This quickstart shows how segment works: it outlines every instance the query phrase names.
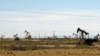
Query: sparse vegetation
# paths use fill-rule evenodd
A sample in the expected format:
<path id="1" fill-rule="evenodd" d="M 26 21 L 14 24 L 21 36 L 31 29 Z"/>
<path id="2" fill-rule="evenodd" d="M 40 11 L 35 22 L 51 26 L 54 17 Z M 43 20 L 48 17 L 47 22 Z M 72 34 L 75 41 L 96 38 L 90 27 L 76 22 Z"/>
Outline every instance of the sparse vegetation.
<path id="1" fill-rule="evenodd" d="M 99 54 L 100 50 L 94 48 L 92 49 L 81 49 L 75 48 L 77 49 L 47 49 L 41 50 L 37 50 L 31 51 L 33 50 L 23 51 L 19 51 L 5 50 L 0 50 L 0 55 L 3 56 L 100 56 L 100 52 Z"/>
<path id="2" fill-rule="evenodd" d="M 100 54 L 99 55 L 100 49 L 100 48 L 95 46 L 89 47 L 91 46 L 83 45 L 75 45 L 78 43 L 77 39 L 70 39 L 60 38 L 56 39 L 58 38 L 54 39 L 49 39 L 51 38 L 47 39 L 45 38 L 43 39 L 37 39 L 29 40 L 21 39 L 20 41 L 10 40 L 6 40 L 0 41 L 0 55 L 3 56 L 82 56 L 80 55 L 87 56 L 99 56 Z M 94 53 L 92 52 L 95 51 Z"/>

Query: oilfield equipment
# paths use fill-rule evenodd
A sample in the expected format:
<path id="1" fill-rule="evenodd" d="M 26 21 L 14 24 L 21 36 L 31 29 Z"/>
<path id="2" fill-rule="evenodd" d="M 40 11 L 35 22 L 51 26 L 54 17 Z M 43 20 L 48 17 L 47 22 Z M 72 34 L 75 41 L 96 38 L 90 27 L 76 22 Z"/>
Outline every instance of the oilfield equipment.
<path id="1" fill-rule="evenodd" d="M 89 34 L 89 33 L 84 30 L 83 30 L 79 28 L 77 28 L 77 33 L 78 35 L 80 35 L 78 38 L 79 42 L 78 41 L 78 45 L 85 45 L 83 44 L 88 45 L 92 45 L 94 41 L 95 42 L 98 42 L 98 38 L 99 34 L 98 34 L 93 38 L 89 38 Z M 87 35 L 88 37 L 88 38 L 86 37 Z M 80 32 L 80 34 L 79 34 L 78 33 Z"/>
<path id="2" fill-rule="evenodd" d="M 25 38 L 28 39 L 32 39 L 31 35 L 29 34 L 31 33 L 25 30 L 25 34 L 26 34 Z"/>

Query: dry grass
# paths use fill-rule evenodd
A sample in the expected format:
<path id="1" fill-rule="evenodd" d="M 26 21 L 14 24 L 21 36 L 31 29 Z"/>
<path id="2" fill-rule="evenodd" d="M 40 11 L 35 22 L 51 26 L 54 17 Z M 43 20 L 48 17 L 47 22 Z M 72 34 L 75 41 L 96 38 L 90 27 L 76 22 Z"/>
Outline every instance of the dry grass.
<path id="1" fill-rule="evenodd" d="M 77 42 L 78 41 L 74 42 L 76 41 L 72 42 L 74 41 L 60 40 L 43 40 L 39 41 L 0 41 L 0 56 L 100 56 L 100 45 L 92 46 L 93 47 L 83 46 L 79 46 L 75 47 L 75 46 Z"/>
<path id="2" fill-rule="evenodd" d="M 81 49 L 75 48 L 77 49 L 51 49 L 37 50 L 33 50 L 23 51 L 19 51 L 5 50 L 0 50 L 0 56 L 100 56 L 100 50 L 98 49 Z"/>

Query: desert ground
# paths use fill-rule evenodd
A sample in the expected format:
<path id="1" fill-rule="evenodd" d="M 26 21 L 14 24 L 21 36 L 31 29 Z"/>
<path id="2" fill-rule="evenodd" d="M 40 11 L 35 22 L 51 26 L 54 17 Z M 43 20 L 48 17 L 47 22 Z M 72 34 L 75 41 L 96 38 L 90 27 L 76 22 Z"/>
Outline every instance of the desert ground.
<path id="1" fill-rule="evenodd" d="M 0 56 L 100 56 L 100 49 L 44 49 L 42 50 L 33 50 L 23 51 L 19 51 L 5 50 L 0 50 Z"/>
<path id="2" fill-rule="evenodd" d="M 46 39 L 41 39 L 43 40 L 37 40 L 39 41 L 33 40 L 17 40 L 19 41 L 11 40 L 1 40 L 0 43 L 0 56 L 100 56 L 100 42 L 94 43 L 96 44 L 92 43 L 95 45 L 91 46 L 83 45 L 79 45 L 75 44 L 78 42 L 74 39 L 48 39 L 50 40 Z"/>

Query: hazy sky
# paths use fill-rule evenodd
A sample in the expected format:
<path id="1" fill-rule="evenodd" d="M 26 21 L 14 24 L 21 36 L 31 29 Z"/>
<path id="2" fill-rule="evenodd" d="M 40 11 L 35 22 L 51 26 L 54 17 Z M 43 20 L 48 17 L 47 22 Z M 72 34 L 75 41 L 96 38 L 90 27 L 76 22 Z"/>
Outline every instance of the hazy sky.
<path id="1" fill-rule="evenodd" d="M 55 31 L 57 36 L 64 35 L 72 35 L 72 33 L 76 33 L 76 29 L 79 27 L 85 30 L 91 34 L 89 35 L 93 35 L 93 36 L 99 33 L 100 33 L 100 0 L 0 0 L 0 35 L 4 35 L 8 37 L 12 37 L 14 34 L 18 33 L 20 37 L 25 35 L 24 32 L 26 30 L 30 32 L 32 36 L 38 36 L 40 32 L 41 37 L 42 36 L 46 36 L 44 35 L 51 36 L 53 31 Z"/>

